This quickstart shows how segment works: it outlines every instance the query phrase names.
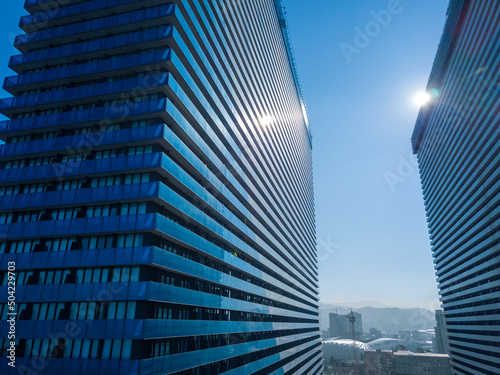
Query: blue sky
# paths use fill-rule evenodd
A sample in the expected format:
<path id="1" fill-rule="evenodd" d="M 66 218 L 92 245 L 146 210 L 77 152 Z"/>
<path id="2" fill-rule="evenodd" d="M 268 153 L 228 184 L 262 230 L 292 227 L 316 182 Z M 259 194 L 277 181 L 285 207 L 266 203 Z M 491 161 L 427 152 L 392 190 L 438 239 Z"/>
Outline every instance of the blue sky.
<path id="1" fill-rule="evenodd" d="M 418 172 L 411 151 L 410 139 L 418 112 L 413 100 L 415 93 L 425 89 L 444 24 L 448 0 L 403 0 L 399 1 L 377 0 L 313 0 L 309 1 L 287 0 L 286 5 L 288 23 L 314 138 L 313 149 L 317 230 L 320 254 L 320 297 L 322 302 L 377 301 L 390 306 L 437 308 L 437 291 Z M 355 39 L 360 30 L 368 35 Z"/>
<path id="2" fill-rule="evenodd" d="M 437 292 L 418 173 L 411 155 L 410 138 L 418 111 L 412 100 L 416 92 L 425 88 L 445 19 L 448 0 L 285 0 L 288 22 L 314 137 L 313 145 L 317 229 L 320 257 L 320 296 L 322 302 L 347 303 L 357 301 L 376 301 L 391 306 L 437 308 Z M 7 67 L 9 56 L 16 53 L 12 46 L 13 36 L 22 33 L 18 27 L 19 17 L 24 13 L 21 0 L 3 3 L 0 19 L 0 77 L 14 74 Z M 2 97 L 8 96 L 2 89 Z"/>

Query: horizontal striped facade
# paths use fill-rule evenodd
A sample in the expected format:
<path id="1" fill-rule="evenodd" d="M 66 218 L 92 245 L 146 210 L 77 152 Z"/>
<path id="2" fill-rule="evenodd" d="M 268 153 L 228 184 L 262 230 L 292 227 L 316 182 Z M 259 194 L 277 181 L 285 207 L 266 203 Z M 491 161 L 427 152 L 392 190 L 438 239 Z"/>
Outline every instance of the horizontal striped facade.
<path id="1" fill-rule="evenodd" d="M 500 374 L 500 109 L 500 3 L 494 0 L 478 1 L 451 0 L 447 21 L 428 86 L 435 99 L 421 110 L 412 139 L 414 150 L 418 155 L 418 159 L 438 286 L 446 323 L 451 360 L 454 374 Z"/>
<path id="2" fill-rule="evenodd" d="M 11 57 L 9 66 L 16 74 L 5 79 L 3 87 L 13 96 L 0 100 L 0 112 L 10 119 L 0 123 L 0 203 L 0 295 L 8 296 L 8 262 L 16 262 L 16 369 L 10 372 L 65 374 L 318 374 L 322 372 L 318 303 L 318 283 L 311 154 L 311 136 L 280 2 L 272 0 L 241 1 L 161 0 L 25 0 L 26 14 L 19 23 L 25 34 L 16 37 L 14 45 L 22 53 Z M 0 356 L 2 371 L 7 368 L 8 304 L 0 304 Z"/>

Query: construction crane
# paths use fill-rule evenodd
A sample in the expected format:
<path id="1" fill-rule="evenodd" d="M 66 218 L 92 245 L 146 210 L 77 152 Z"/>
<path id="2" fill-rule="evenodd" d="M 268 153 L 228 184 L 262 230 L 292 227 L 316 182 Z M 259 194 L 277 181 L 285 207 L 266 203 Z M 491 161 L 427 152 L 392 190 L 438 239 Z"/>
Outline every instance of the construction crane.
<path id="1" fill-rule="evenodd" d="M 356 318 L 353 312 L 351 308 L 351 313 L 345 316 L 350 320 L 352 332 L 353 346 L 354 359 L 355 369 L 355 375 L 359 375 L 358 363 L 357 358 L 357 350 L 355 336 L 355 322 Z"/>

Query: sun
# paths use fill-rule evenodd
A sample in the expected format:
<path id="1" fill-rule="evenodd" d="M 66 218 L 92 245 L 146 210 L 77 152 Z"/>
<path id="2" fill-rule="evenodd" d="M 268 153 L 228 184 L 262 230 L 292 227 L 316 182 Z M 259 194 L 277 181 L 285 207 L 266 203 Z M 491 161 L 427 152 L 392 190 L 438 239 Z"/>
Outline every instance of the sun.
<path id="1" fill-rule="evenodd" d="M 414 98 L 414 103 L 419 107 L 421 107 L 427 104 L 432 98 L 430 94 L 426 92 L 420 92 L 416 94 Z"/>

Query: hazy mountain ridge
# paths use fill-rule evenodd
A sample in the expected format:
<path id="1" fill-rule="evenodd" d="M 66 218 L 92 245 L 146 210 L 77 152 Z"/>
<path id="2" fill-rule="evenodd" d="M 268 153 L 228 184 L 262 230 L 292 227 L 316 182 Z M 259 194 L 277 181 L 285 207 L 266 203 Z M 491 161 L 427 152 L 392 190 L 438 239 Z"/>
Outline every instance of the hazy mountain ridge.
<path id="1" fill-rule="evenodd" d="M 360 308 L 353 308 L 353 311 L 361 313 L 362 315 L 363 331 L 368 332 L 372 327 L 391 334 L 396 334 L 401 330 L 412 330 L 431 329 L 435 327 L 435 317 L 434 312 L 423 308 L 407 308 L 385 307 L 375 307 L 368 306 Z M 329 321 L 328 314 L 331 312 L 336 312 L 339 314 L 346 314 L 350 311 L 349 307 L 337 305 L 320 303 L 320 326 L 323 331 L 329 328 Z"/>

